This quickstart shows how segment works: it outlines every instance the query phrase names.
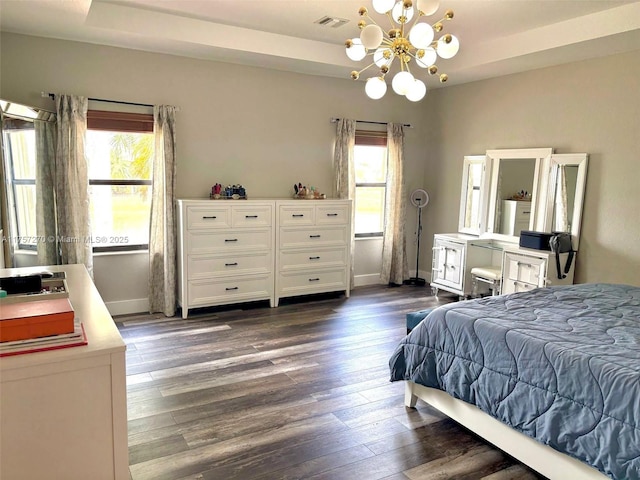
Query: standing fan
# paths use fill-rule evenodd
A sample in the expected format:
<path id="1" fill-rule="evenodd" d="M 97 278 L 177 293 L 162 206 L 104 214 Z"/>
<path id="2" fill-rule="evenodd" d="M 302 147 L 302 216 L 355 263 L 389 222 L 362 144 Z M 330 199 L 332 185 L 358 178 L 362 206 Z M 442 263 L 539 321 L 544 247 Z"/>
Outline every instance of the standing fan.
<path id="1" fill-rule="evenodd" d="M 416 207 L 418 211 L 418 215 L 416 235 L 417 242 L 416 263 L 416 268 L 415 277 L 410 278 L 407 282 L 407 284 L 419 286 L 425 286 L 426 280 L 418 276 L 419 268 L 420 239 L 422 228 L 422 223 L 421 219 L 422 215 L 422 209 L 429 203 L 429 195 L 424 189 L 416 189 L 411 193 L 410 198 L 412 205 Z"/>

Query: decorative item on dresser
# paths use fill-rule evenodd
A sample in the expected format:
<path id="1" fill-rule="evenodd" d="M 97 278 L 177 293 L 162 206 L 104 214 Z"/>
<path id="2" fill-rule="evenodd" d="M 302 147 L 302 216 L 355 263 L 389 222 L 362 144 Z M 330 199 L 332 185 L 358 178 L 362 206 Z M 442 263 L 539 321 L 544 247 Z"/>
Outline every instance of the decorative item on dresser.
<path id="1" fill-rule="evenodd" d="M 350 292 L 350 272 L 351 200 L 323 200 L 300 202 L 296 200 L 249 200 L 242 202 L 216 203 L 205 200 L 183 200 L 178 200 L 178 263 L 179 285 L 178 300 L 182 309 L 182 318 L 188 317 L 188 309 L 269 299 L 271 307 L 277 306 L 280 298 L 300 295 L 338 291 Z"/>
<path id="2" fill-rule="evenodd" d="M 221 203 L 204 200 L 178 200 L 178 274 L 179 280 L 178 301 L 182 308 L 182 317 L 187 318 L 189 308 L 210 306 L 268 299 L 273 307 L 273 293 L 274 205 L 273 201 L 257 201 L 249 200 L 238 203 Z"/>
<path id="3" fill-rule="evenodd" d="M 350 292 L 350 276 L 351 200 L 322 200 L 302 203 L 297 201 L 277 201 L 277 238 L 275 303 L 277 307 L 280 298 L 300 295 L 344 290 L 347 297 Z"/>

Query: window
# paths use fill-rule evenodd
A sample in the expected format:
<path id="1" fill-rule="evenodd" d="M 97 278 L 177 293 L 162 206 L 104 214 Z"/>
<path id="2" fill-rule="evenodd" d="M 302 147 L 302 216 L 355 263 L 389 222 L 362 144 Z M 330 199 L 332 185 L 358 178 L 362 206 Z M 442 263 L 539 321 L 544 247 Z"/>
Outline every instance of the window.
<path id="1" fill-rule="evenodd" d="M 10 219 L 16 238 L 16 247 L 20 249 L 36 250 L 36 221 L 35 172 L 36 168 L 35 159 L 35 151 L 36 145 L 34 125 L 32 121 L 5 117 L 3 124 L 3 142 L 7 155 L 7 175 L 11 190 L 10 198 Z"/>
<path id="2" fill-rule="evenodd" d="M 152 163 L 154 143 L 153 130 L 153 116 L 149 114 L 139 114 L 95 111 L 90 109 L 87 116 L 87 131 L 85 147 L 85 153 L 88 163 L 90 194 L 90 209 L 93 247 L 94 251 L 131 250 L 148 248 L 148 243 L 152 177 Z"/>
<path id="3" fill-rule="evenodd" d="M 368 237 L 383 236 L 384 227 L 387 169 L 387 159 L 386 132 L 356 131 L 356 143 L 354 149 L 354 162 L 356 189 L 355 200 L 355 223 L 354 228 L 356 237 Z"/>

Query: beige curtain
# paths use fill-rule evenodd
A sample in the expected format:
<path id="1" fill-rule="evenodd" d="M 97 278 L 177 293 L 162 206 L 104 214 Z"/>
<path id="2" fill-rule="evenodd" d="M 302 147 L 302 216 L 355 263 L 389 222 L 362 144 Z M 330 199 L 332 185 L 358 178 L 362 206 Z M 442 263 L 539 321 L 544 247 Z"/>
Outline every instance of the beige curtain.
<path id="1" fill-rule="evenodd" d="M 402 124 L 388 124 L 387 132 L 388 167 L 387 180 L 387 187 L 385 207 L 385 223 L 383 239 L 383 244 L 381 282 L 385 284 L 391 283 L 401 285 L 403 281 L 408 279 L 408 267 L 406 253 L 405 222 L 406 200 L 403 177 L 403 160 L 404 128 Z"/>
<path id="2" fill-rule="evenodd" d="M 348 199 L 352 200 L 351 222 L 351 232 L 350 244 L 351 256 L 350 285 L 353 286 L 354 278 L 354 260 L 355 240 L 354 229 L 355 207 L 355 176 L 353 155 L 354 155 L 356 124 L 356 120 L 344 119 L 339 119 L 337 123 L 336 138 L 334 150 L 334 167 L 336 175 L 335 196 L 339 199 Z"/>
<path id="3" fill-rule="evenodd" d="M 55 137 L 56 133 L 55 114 L 44 111 L 39 111 L 37 119 L 34 119 L 34 124 L 36 144 L 36 168 L 35 179 L 36 201 L 36 233 L 38 237 L 46 240 L 37 242 L 38 265 L 55 265 L 59 263 L 57 240 L 55 196 Z"/>
<path id="4" fill-rule="evenodd" d="M 60 259 L 62 264 L 84 264 L 92 278 L 93 267 L 90 218 L 88 168 L 84 149 L 88 101 L 86 97 L 67 95 L 55 95 L 57 126 L 55 165 L 55 192 L 58 235 L 65 239 L 60 242 Z"/>
<path id="5" fill-rule="evenodd" d="M 8 167 L 6 162 L 6 158 L 3 154 L 0 160 L 0 229 L 3 230 L 2 234 L 6 239 L 10 239 L 13 235 L 9 228 L 9 201 L 8 190 L 10 187 L 9 180 Z M 13 266 L 13 246 L 11 241 L 3 241 L 0 238 L 0 246 L 3 250 L 3 255 L 5 264 L 4 266 L 8 268 Z M 4 152 L 3 136 L 0 128 L 0 153 Z M 1 108 L 0 111 L 0 125 L 2 125 L 4 118 Z"/>
<path id="6" fill-rule="evenodd" d="M 176 237 L 175 204 L 176 163 L 175 106 L 154 106 L 154 127 L 155 145 L 149 245 L 149 309 L 150 313 L 161 312 L 168 316 L 174 316 L 176 309 Z"/>

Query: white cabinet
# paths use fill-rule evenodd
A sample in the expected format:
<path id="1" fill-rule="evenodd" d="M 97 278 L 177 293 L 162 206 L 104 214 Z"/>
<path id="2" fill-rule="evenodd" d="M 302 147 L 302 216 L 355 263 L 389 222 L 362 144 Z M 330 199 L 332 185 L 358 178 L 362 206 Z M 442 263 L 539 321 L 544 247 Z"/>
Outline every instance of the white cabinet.
<path id="1" fill-rule="evenodd" d="M 521 231 L 530 229 L 530 222 L 532 205 L 530 201 L 503 200 L 502 204 L 501 223 L 501 228 L 500 232 L 505 235 L 515 236 L 519 236 Z"/>
<path id="2" fill-rule="evenodd" d="M 505 294 L 531 290 L 535 288 L 556 285 L 573 284 L 573 261 L 570 269 L 565 278 L 558 278 L 555 254 L 551 252 L 514 247 L 505 249 L 503 255 L 503 264 L 502 268 L 503 276 L 501 293 Z M 563 269 L 569 255 L 564 252 L 560 257 L 561 268 Z"/>
<path id="3" fill-rule="evenodd" d="M 493 250 L 489 247 L 491 242 L 482 240 L 469 235 L 453 233 L 449 234 L 435 234 L 434 239 L 431 284 L 433 288 L 446 290 L 464 297 L 472 295 L 473 286 L 470 270 L 475 266 L 489 266 L 493 264 Z"/>
<path id="4" fill-rule="evenodd" d="M 0 364 L 0 479 L 86 480 L 128 480 L 127 413 L 126 401 L 125 345 L 108 311 L 83 265 L 56 266 L 4 269 L 0 270 L 0 276 L 46 271 L 66 272 L 70 300 L 86 332 L 89 345 L 1 358 Z"/>
<path id="5" fill-rule="evenodd" d="M 179 279 L 178 300 L 182 308 L 182 317 L 187 318 L 189 308 L 210 306 L 268 299 L 273 307 L 274 300 L 274 239 L 275 207 L 273 201 L 233 200 L 224 201 L 178 200 L 178 271 Z"/>
<path id="6" fill-rule="evenodd" d="M 350 278 L 351 200 L 297 200 L 285 201 L 277 201 L 277 218 L 275 304 L 277 305 L 280 298 L 301 295 L 344 290 L 347 297 L 350 292 Z"/>

